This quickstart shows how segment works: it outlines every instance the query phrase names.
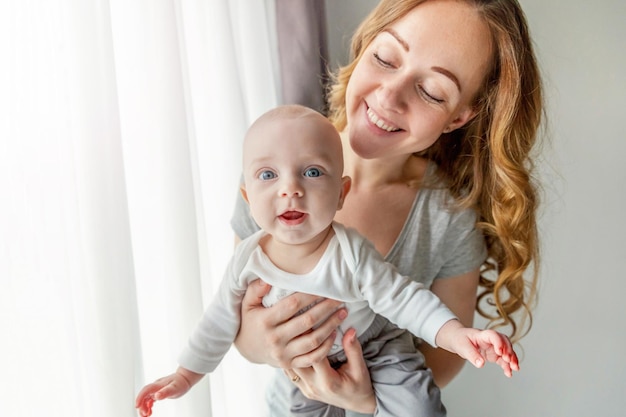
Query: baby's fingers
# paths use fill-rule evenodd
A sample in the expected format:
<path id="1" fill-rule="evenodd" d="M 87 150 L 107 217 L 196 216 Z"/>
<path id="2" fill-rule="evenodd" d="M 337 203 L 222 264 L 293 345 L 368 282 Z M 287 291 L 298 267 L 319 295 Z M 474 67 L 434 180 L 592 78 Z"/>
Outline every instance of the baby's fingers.
<path id="1" fill-rule="evenodd" d="M 462 345 L 457 347 L 456 353 L 463 358 L 469 362 L 477 368 L 483 367 L 485 363 L 485 359 L 480 347 L 475 345 L 468 340 L 467 343 L 463 343 Z"/>
<path id="2" fill-rule="evenodd" d="M 510 362 L 507 361 L 502 358 L 501 358 L 496 361 L 496 362 L 502 369 L 504 373 L 508 378 L 512 377 L 512 372 L 513 370 Z"/>
<path id="3" fill-rule="evenodd" d="M 512 344 L 506 336 L 499 334 L 499 342 L 494 342 L 494 349 L 500 360 L 505 361 L 510 369 L 515 371 L 519 371 L 519 364 L 517 355 L 513 348 Z"/>
<path id="4" fill-rule="evenodd" d="M 149 417 L 152 413 L 152 407 L 154 403 L 154 398 L 150 395 L 140 398 L 137 399 L 136 406 L 141 417 Z"/>
<path id="5" fill-rule="evenodd" d="M 140 410 L 146 408 L 147 406 L 151 407 L 154 401 L 154 394 L 160 390 L 163 385 L 158 383 L 151 383 L 142 388 L 142 389 L 138 394 L 136 398 L 135 407 Z"/>
<path id="6" fill-rule="evenodd" d="M 511 369 L 515 371 L 519 371 L 520 370 L 518 358 L 515 352 L 511 351 L 507 356 L 508 356 L 508 362 L 510 366 Z"/>
<path id="7" fill-rule="evenodd" d="M 154 399 L 157 400 L 161 400 L 177 396 L 178 389 L 177 388 L 177 384 L 174 382 L 172 382 L 162 388 L 154 394 Z"/>

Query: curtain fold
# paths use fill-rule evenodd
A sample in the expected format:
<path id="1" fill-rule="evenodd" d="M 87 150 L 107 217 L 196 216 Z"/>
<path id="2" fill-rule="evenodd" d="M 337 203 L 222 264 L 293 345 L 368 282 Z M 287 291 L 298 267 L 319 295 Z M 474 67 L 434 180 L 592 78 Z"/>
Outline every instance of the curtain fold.
<path id="1" fill-rule="evenodd" d="M 11 91 L 3 99 L 2 108 L 10 117 L 2 123 L 1 188 L 4 202 L 1 215 L 2 259 L 1 323 L 3 338 L 1 359 L 4 371 L 11 376 L 3 378 L 0 414 L 9 416 L 34 415 L 134 415 L 132 403 L 135 372 L 138 368 L 137 312 L 135 302 L 135 286 L 120 136 L 120 128 L 110 34 L 110 18 L 106 2 L 69 1 L 40 4 L 22 3 L 12 6 L 2 18 L 3 38 L 10 40 L 1 46 L 8 57 L 6 77 L 2 77 L 3 91 Z"/>
<path id="2" fill-rule="evenodd" d="M 126 181 L 133 247 L 134 266 L 137 279 L 137 294 L 144 375 L 138 377 L 137 390 L 145 383 L 170 373 L 176 368 L 176 356 L 203 310 L 200 271 L 199 233 L 195 194 L 191 162 L 196 156 L 191 154 L 192 131 L 189 105 L 184 87 L 187 68 L 184 61 L 182 31 L 176 3 L 171 1 L 127 1 L 110 0 L 113 27 L 112 36 L 114 47 Z M 210 415 L 210 399 L 207 377 L 182 401 L 158 403 L 160 412 L 175 415 Z"/>
<path id="3" fill-rule="evenodd" d="M 277 42 L 279 53 L 279 65 L 281 76 L 281 94 L 282 102 L 286 104 L 301 104 L 324 113 L 326 110 L 325 89 L 328 82 L 328 52 L 325 7 L 325 0 L 276 0 L 276 20 Z"/>
<path id="4" fill-rule="evenodd" d="M 134 396 L 145 382 L 175 370 L 176 356 L 217 285 L 232 251 L 233 237 L 229 221 L 239 182 L 241 141 L 249 122 L 278 102 L 278 76 L 272 2 L 176 0 L 53 0 L 45 2 L 1 2 L 0 7 L 0 91 L 0 294 L 0 365 L 5 376 L 0 383 L 0 416 L 135 416 Z M 235 416 L 256 414 L 263 403 L 263 387 L 268 368 L 250 365 L 232 351 L 221 369 L 179 400 L 158 402 L 159 416 Z"/>

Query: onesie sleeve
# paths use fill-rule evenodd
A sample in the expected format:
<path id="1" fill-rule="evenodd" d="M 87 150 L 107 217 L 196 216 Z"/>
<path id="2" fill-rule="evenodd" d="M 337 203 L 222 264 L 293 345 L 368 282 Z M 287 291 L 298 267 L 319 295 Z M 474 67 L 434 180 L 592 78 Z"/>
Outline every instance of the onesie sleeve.
<path id="1" fill-rule="evenodd" d="M 241 270 L 241 260 L 248 259 L 241 254 L 244 244 L 238 246 L 223 278 L 218 291 L 205 311 L 189 338 L 188 343 L 179 356 L 178 361 L 180 366 L 197 373 L 205 374 L 213 371 L 219 364 L 232 345 L 240 327 L 240 314 L 241 304 L 245 291 L 245 287 L 238 278 Z"/>
<path id="2" fill-rule="evenodd" d="M 441 302 L 439 298 L 422 284 L 400 274 L 392 264 L 384 261 L 382 257 L 367 240 L 363 240 L 356 262 L 356 267 L 354 276 L 357 280 L 361 292 L 373 311 L 383 316 L 399 327 L 409 330 L 414 335 L 423 339 L 431 345 L 436 346 L 435 339 L 438 332 L 445 323 L 457 317 Z"/>

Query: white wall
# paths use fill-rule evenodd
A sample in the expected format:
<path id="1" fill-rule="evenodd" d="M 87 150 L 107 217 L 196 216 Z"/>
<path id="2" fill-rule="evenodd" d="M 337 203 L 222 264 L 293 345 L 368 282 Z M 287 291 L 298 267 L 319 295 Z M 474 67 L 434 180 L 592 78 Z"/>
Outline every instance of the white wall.
<path id="1" fill-rule="evenodd" d="M 592 2 L 581 0 L 520 0 L 529 21 L 544 75 L 548 103 L 549 135 L 540 169 L 545 191 L 540 226 L 543 249 L 540 298 L 532 331 L 522 342 L 523 353 L 522 371 L 508 381 L 494 366 L 477 371 L 468 364 L 461 374 L 443 393 L 450 416 L 479 417 L 499 416 L 516 417 L 624 416 L 626 408 L 626 307 L 624 303 L 626 258 L 626 221 L 623 214 L 626 203 L 626 68 L 626 48 L 622 46 L 626 35 L 626 2 L 619 0 Z M 376 2 L 369 0 L 327 0 L 331 56 L 334 62 L 344 60 L 348 35 L 341 35 L 341 27 L 350 34 L 355 24 Z"/>

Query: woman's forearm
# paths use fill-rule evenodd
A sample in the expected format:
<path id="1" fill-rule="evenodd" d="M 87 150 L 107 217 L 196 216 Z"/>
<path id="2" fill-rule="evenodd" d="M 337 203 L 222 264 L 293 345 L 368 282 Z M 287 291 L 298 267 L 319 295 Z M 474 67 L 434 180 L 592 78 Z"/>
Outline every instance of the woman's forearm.
<path id="1" fill-rule="evenodd" d="M 426 365 L 431 369 L 435 383 L 438 387 L 443 388 L 449 384 L 461 371 L 466 361 L 457 355 L 440 348 L 434 348 L 427 344 L 423 343 L 419 348 L 424 355 L 426 360 Z"/>

